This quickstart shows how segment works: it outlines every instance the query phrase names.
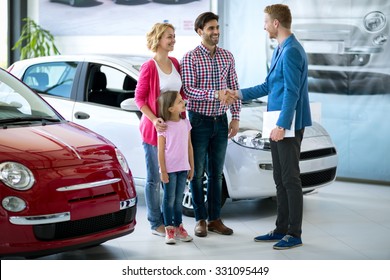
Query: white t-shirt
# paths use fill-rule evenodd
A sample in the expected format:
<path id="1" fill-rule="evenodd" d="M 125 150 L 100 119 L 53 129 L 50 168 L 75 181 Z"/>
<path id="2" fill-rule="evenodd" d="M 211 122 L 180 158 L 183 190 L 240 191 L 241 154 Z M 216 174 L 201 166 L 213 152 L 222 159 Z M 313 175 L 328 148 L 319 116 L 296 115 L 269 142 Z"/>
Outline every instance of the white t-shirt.
<path id="1" fill-rule="evenodd" d="M 165 162 L 167 173 L 190 170 L 189 158 L 188 149 L 188 142 L 189 132 L 191 129 L 191 125 L 188 119 L 181 119 L 177 122 L 173 121 L 167 121 L 166 123 L 168 126 L 166 132 L 158 132 L 158 136 L 165 136 Z"/>
<path id="2" fill-rule="evenodd" d="M 181 76 L 180 75 L 174 66 L 172 62 L 172 72 L 169 74 L 164 73 L 160 68 L 157 62 L 155 61 L 156 66 L 158 71 L 160 86 L 160 91 L 163 92 L 170 90 L 173 91 L 180 91 L 180 90 L 182 86 Z"/>

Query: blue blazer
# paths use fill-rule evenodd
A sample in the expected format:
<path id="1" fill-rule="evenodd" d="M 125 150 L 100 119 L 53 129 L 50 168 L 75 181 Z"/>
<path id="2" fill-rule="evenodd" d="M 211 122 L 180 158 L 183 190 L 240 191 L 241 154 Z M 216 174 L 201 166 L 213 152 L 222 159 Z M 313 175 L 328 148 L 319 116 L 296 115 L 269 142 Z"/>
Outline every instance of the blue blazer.
<path id="1" fill-rule="evenodd" d="M 279 52 L 277 47 L 273 54 L 269 72 L 264 83 L 250 88 L 242 89 L 240 93 L 243 100 L 250 100 L 268 95 L 268 111 L 281 111 L 278 122 L 274 125 L 289 129 L 291 126 L 295 110 L 296 111 L 295 130 L 299 130 L 312 125 L 310 107 L 308 93 L 308 67 L 307 56 L 303 48 L 294 35 L 292 34 L 281 44 Z"/>

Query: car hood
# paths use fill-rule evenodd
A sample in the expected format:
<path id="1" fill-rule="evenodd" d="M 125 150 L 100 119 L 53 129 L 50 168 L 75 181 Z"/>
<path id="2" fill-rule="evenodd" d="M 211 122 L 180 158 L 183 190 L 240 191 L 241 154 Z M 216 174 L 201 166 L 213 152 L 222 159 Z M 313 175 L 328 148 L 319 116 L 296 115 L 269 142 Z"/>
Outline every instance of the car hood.
<path id="1" fill-rule="evenodd" d="M 111 143 L 104 138 L 88 130 L 71 123 L 62 123 L 53 125 L 24 127 L 3 129 L 0 134 L 0 162 L 9 161 L 19 162 L 32 169 L 36 169 L 57 168 L 66 166 L 83 165 L 104 160 L 112 160 L 115 156 L 115 150 Z"/>
<path id="2" fill-rule="evenodd" d="M 263 117 L 263 112 L 267 111 L 266 103 L 258 101 L 253 101 L 251 102 L 247 102 L 243 103 L 241 110 L 240 117 L 240 130 L 244 131 L 245 130 L 257 130 L 262 131 Z M 313 121 L 312 126 L 306 127 L 305 129 L 304 138 L 318 137 L 327 136 L 329 135 L 325 129 L 318 123 Z"/>

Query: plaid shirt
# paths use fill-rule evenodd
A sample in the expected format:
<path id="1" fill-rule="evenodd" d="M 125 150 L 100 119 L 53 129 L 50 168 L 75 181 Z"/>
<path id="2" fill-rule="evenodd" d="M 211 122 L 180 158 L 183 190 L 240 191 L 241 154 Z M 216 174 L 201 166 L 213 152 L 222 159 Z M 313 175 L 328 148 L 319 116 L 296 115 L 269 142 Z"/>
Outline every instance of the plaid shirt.
<path id="1" fill-rule="evenodd" d="M 238 90 L 239 88 L 235 66 L 234 56 L 228 51 L 222 48 L 216 47 L 214 58 L 210 56 L 210 51 L 201 44 L 193 50 L 185 54 L 181 62 L 181 73 L 183 88 L 185 95 L 188 100 L 187 109 L 207 116 L 216 116 L 223 115 L 230 108 L 232 119 L 239 120 L 239 115 L 241 108 L 241 101 L 238 100 L 230 106 L 222 105 L 219 100 L 215 98 L 215 91 L 226 89 Z"/>

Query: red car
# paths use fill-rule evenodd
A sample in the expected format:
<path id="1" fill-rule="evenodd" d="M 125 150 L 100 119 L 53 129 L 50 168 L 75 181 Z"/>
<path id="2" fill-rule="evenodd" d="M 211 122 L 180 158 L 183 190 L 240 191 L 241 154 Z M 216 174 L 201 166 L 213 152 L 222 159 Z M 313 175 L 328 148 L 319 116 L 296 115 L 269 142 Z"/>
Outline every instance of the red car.
<path id="1" fill-rule="evenodd" d="M 131 172 L 123 155 L 113 144 L 103 137 L 83 127 L 65 120 L 42 99 L 16 78 L 4 70 L 0 69 L 0 204 L 0 259 L 14 256 L 31 258 L 100 244 L 104 242 L 133 232 L 136 224 L 136 207 L 137 197 Z"/>

